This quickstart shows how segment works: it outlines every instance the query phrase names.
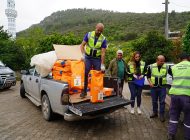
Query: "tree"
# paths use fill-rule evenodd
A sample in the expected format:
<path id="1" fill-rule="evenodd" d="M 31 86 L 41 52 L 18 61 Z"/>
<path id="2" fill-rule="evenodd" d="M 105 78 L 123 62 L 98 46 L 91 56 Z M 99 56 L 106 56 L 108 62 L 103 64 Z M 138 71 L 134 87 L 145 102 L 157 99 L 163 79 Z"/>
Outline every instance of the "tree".
<path id="1" fill-rule="evenodd" d="M 159 34 L 158 32 L 152 31 L 148 33 L 143 37 L 141 37 L 141 38 L 134 41 L 133 42 L 132 44 L 134 48 L 133 47 L 133 51 L 139 51 L 141 53 L 142 57 L 143 60 L 148 64 L 154 63 L 157 56 L 160 55 L 164 55 L 166 57 L 166 61 L 171 61 L 172 59 L 171 53 L 172 51 L 172 42 L 170 40 L 166 40 L 164 36 Z"/>
<path id="2" fill-rule="evenodd" d="M 183 51 L 189 53 L 190 55 L 190 23 L 189 23 L 186 30 L 185 37 L 183 39 Z"/>
<path id="3" fill-rule="evenodd" d="M 0 40 L 8 40 L 10 37 L 7 32 L 3 30 L 3 26 L 0 26 Z"/>
<path id="4" fill-rule="evenodd" d="M 0 53 L 1 51 L 0 60 L 1 60 L 8 66 L 15 70 L 18 70 L 23 67 L 24 61 L 24 54 L 22 50 L 22 48 L 17 45 L 16 45 L 14 41 L 10 39 L 10 37 L 6 31 L 5 32 L 1 26 L 0 29 Z"/>

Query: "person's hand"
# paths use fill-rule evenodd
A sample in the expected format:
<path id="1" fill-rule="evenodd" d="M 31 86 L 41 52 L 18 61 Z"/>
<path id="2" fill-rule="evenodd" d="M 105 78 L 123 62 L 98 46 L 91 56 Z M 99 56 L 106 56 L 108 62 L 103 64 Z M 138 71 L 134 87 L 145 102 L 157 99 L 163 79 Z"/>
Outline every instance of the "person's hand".
<path id="1" fill-rule="evenodd" d="M 137 78 L 140 79 L 141 79 L 145 76 L 142 75 Z"/>
<path id="2" fill-rule="evenodd" d="M 136 79 L 138 79 L 137 75 L 133 74 L 133 77 Z"/>
<path id="3" fill-rule="evenodd" d="M 150 87 L 153 88 L 155 86 L 151 83 L 149 83 Z"/>
<path id="4" fill-rule="evenodd" d="M 84 61 L 85 59 L 85 54 L 82 54 L 81 61 Z"/>
<path id="5" fill-rule="evenodd" d="M 104 72 L 105 70 L 105 65 L 103 64 L 101 64 L 101 71 Z"/>

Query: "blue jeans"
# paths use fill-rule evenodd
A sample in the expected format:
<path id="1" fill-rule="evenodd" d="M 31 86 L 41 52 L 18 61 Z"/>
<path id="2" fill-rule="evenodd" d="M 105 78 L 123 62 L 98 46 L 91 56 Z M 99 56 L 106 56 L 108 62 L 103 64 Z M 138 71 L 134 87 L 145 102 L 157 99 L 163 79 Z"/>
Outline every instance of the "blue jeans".
<path id="1" fill-rule="evenodd" d="M 84 86 L 84 92 L 87 92 L 88 80 L 88 75 L 91 69 L 93 68 L 95 70 L 100 70 L 101 64 L 101 59 L 99 58 L 94 58 L 86 56 L 85 57 L 85 71 Z"/>
<path id="2" fill-rule="evenodd" d="M 166 88 L 164 87 L 155 87 L 151 89 L 152 104 L 153 108 L 153 113 L 156 113 L 157 115 L 158 111 L 158 100 L 159 98 L 160 110 L 160 115 L 164 115 L 165 111 L 165 104 L 166 92 Z"/>
<path id="3" fill-rule="evenodd" d="M 132 82 L 128 82 L 128 85 L 130 90 L 131 96 L 130 100 L 134 102 L 131 103 L 131 107 L 133 108 L 135 104 L 135 99 L 137 96 L 137 107 L 140 107 L 141 103 L 141 99 L 142 87 L 141 87 L 137 85 Z"/>

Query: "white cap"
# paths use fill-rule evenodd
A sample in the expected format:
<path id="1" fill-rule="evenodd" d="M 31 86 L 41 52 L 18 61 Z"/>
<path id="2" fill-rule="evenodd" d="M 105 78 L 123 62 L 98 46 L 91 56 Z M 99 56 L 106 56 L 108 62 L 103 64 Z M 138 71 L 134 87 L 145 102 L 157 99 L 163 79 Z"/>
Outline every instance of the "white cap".
<path id="1" fill-rule="evenodd" d="M 122 54 L 123 56 L 123 51 L 122 50 L 118 50 L 117 53 L 118 54 Z"/>

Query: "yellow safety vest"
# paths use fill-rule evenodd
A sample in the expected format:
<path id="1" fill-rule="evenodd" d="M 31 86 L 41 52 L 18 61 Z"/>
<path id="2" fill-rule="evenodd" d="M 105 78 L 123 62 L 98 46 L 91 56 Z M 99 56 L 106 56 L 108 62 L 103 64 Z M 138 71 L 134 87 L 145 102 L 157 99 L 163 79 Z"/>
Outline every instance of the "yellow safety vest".
<path id="1" fill-rule="evenodd" d="M 135 72 L 134 66 L 133 62 L 129 62 L 128 64 L 129 68 L 129 72 L 127 73 L 131 74 L 134 74 Z M 141 74 L 143 71 L 145 66 L 145 62 L 144 61 L 140 61 L 140 66 Z M 133 78 L 132 77 L 128 77 L 128 79 L 130 82 Z"/>
<path id="2" fill-rule="evenodd" d="M 94 45 L 95 37 L 95 31 L 91 31 L 93 32 L 89 32 L 88 35 L 88 41 L 86 46 L 85 47 L 85 53 L 89 56 L 96 57 L 100 57 L 101 55 L 101 48 L 102 44 L 105 39 L 105 37 L 101 34 L 98 39 L 96 45 Z"/>
<path id="3" fill-rule="evenodd" d="M 183 61 L 177 64 L 172 67 L 173 80 L 171 88 L 169 91 L 169 94 L 180 95 L 185 95 L 190 96 L 190 62 L 188 61 Z"/>
<path id="4" fill-rule="evenodd" d="M 160 79 L 162 79 L 162 85 L 165 85 L 167 82 L 166 78 L 167 74 L 167 69 L 166 64 L 163 64 L 163 65 L 160 70 L 159 72 L 158 68 L 157 63 L 153 63 L 155 64 L 150 65 L 151 73 L 151 80 L 152 84 L 153 84 L 156 86 L 160 85 L 161 86 L 159 82 L 160 82 Z M 157 80 L 157 85 L 154 84 L 156 84 L 156 78 Z"/>

